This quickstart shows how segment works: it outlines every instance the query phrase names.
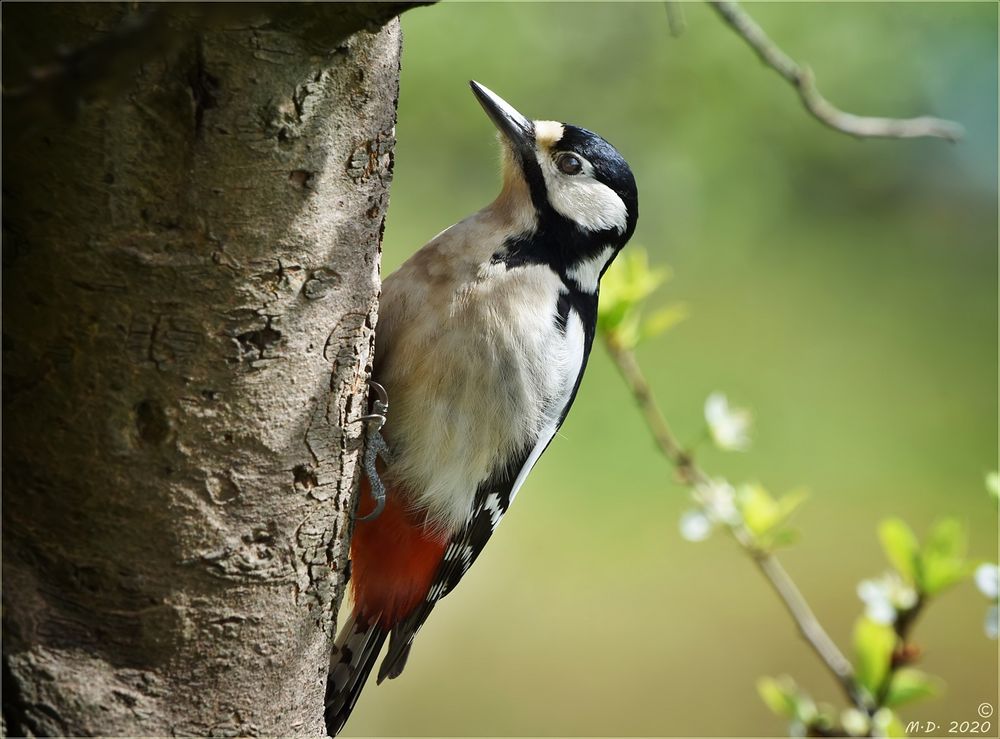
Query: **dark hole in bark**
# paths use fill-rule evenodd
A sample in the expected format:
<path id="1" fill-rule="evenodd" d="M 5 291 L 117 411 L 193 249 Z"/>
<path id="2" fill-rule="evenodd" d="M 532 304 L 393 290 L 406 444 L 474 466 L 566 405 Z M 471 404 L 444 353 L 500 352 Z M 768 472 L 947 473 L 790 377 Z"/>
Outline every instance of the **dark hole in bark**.
<path id="1" fill-rule="evenodd" d="M 135 423 L 138 436 L 141 442 L 151 445 L 160 445 L 166 440 L 169 433 L 169 421 L 161 405 L 154 400 L 146 399 L 135 406 Z"/>
<path id="2" fill-rule="evenodd" d="M 297 169 L 290 172 L 288 179 L 291 185 L 301 189 L 311 189 L 311 182 L 314 176 L 314 173 L 303 169 Z"/>
<path id="3" fill-rule="evenodd" d="M 318 486 L 318 479 L 314 470 L 309 465 L 298 465 L 293 470 L 293 475 L 295 484 L 308 490 Z"/>
<path id="4" fill-rule="evenodd" d="M 247 354 L 255 358 L 264 358 L 269 349 L 279 341 L 282 335 L 280 331 L 274 329 L 269 325 L 261 329 L 241 334 L 237 337 L 245 355 Z"/>

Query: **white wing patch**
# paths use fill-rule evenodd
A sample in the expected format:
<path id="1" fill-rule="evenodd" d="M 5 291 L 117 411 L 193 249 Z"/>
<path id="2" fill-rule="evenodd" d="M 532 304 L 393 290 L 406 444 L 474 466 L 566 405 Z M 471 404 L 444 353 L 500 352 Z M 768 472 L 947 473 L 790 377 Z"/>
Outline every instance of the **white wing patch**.
<path id="1" fill-rule="evenodd" d="M 495 529 L 502 515 L 499 495 L 495 493 L 492 493 L 487 496 L 484 504 L 485 508 L 489 513 L 491 521 L 491 527 Z"/>

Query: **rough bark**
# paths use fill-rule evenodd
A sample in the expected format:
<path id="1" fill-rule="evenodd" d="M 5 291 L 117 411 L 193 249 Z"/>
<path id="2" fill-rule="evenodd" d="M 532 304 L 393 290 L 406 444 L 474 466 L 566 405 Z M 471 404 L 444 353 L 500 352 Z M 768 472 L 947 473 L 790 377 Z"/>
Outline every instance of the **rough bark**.
<path id="1" fill-rule="evenodd" d="M 296 6 L 296 12 L 255 5 L 198 26 L 200 9 L 180 6 L 161 19 L 171 31 L 128 48 L 105 69 L 129 68 L 120 90 L 86 84 L 102 75 L 71 54 L 46 67 L 45 50 L 84 49 L 119 32 L 133 5 L 28 4 L 4 8 L 4 89 L 14 125 L 4 126 L 3 337 L 3 721 L 8 734 L 320 734 L 329 644 L 343 585 L 366 385 L 379 283 L 379 245 L 387 203 L 398 79 L 399 33 L 394 6 Z"/>

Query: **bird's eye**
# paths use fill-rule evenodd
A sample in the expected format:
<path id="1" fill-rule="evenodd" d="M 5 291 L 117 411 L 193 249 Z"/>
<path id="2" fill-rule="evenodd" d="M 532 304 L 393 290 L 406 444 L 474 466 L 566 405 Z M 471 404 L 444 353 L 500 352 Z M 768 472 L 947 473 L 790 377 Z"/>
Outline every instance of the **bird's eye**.
<path id="1" fill-rule="evenodd" d="M 580 173 L 583 169 L 583 165 L 580 159 L 576 156 L 572 154 L 565 154 L 558 159 L 557 165 L 562 172 L 568 175 L 575 175 Z"/>

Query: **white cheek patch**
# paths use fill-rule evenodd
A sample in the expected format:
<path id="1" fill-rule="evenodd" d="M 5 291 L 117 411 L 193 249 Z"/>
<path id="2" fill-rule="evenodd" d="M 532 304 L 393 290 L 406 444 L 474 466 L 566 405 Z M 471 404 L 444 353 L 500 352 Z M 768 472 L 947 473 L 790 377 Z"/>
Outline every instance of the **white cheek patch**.
<path id="1" fill-rule="evenodd" d="M 558 170 L 548 149 L 538 145 L 537 156 L 544 178 L 549 202 L 557 213 L 575 222 L 588 231 L 600 231 L 614 229 L 621 233 L 625 232 L 628 219 L 627 207 L 622 199 L 610 188 L 592 177 L 592 168 L 585 161 L 583 173 L 575 175 L 566 175 Z"/>

